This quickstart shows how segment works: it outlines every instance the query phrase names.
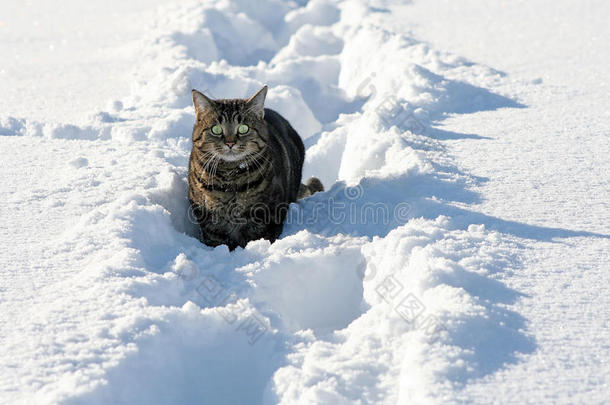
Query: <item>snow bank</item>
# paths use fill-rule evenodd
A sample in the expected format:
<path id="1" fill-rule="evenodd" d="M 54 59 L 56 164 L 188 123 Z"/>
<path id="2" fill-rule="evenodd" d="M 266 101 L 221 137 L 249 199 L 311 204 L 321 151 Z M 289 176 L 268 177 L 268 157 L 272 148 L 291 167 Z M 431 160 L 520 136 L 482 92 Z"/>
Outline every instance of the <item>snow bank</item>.
<path id="1" fill-rule="evenodd" d="M 124 192 L 119 200 L 102 203 L 68 230 L 58 245 L 58 254 L 80 258 L 83 270 L 58 287 L 72 298 L 50 300 L 45 313 L 56 327 L 43 331 L 48 343 L 41 342 L 38 367 L 44 378 L 25 381 L 41 402 L 90 403 L 280 403 L 284 404 L 397 403 L 445 399 L 466 380 L 486 375 L 533 347 L 523 330 L 525 321 L 503 307 L 518 295 L 492 276 L 516 247 L 501 234 L 444 215 L 449 206 L 475 198 L 467 187 L 469 177 L 459 171 L 435 136 L 434 124 L 451 112 L 465 113 L 517 105 L 508 99 L 449 78 L 455 70 L 468 70 L 471 65 L 383 28 L 383 13 L 360 2 L 337 5 L 334 1 L 312 0 L 305 6 L 275 0 L 257 1 L 184 2 L 161 8 L 152 37 L 146 40 L 145 71 L 138 72 L 131 96 L 112 101 L 84 127 L 62 124 L 37 124 L 9 118 L 0 122 L 2 134 L 90 140 L 147 154 L 149 162 L 131 165 L 131 171 L 147 170 L 145 183 Z M 193 118 L 189 91 L 195 87 L 213 97 L 245 97 L 265 84 L 270 84 L 268 103 L 289 119 L 308 145 L 305 174 L 320 176 L 328 190 L 292 205 L 283 238 L 272 245 L 260 240 L 230 254 L 226 247 L 208 248 L 192 237 L 197 232 L 188 212 L 185 177 Z M 494 76 L 492 70 L 479 69 L 477 74 Z"/>
<path id="2" fill-rule="evenodd" d="M 450 219 L 441 217 L 434 221 L 413 220 L 389 233 L 385 238 L 375 238 L 361 248 L 367 266 L 361 274 L 365 312 L 348 326 L 324 340 L 318 340 L 312 335 L 305 335 L 296 352 L 289 356 L 290 364 L 279 369 L 274 375 L 273 388 L 279 403 L 410 403 L 443 398 L 451 393 L 452 384 L 459 385 L 470 378 L 479 376 L 499 365 L 493 362 L 507 360 L 514 351 L 526 349 L 532 344 L 513 329 L 524 326 L 518 315 L 507 310 L 489 298 L 515 294 L 506 287 L 486 277 L 489 273 L 486 269 L 511 249 L 496 233 L 486 232 L 483 226 L 472 226 L 467 230 L 452 230 Z"/>

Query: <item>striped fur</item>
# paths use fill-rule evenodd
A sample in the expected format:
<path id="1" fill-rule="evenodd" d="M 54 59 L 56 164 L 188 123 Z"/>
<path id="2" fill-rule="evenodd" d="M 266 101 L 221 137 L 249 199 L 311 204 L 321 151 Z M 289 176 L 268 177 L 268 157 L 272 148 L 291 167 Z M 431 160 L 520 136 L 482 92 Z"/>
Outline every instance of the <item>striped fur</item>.
<path id="1" fill-rule="evenodd" d="M 265 87 L 249 100 L 239 99 L 211 100 L 197 91 L 192 91 L 197 117 L 193 132 L 193 146 L 189 163 L 189 196 L 192 212 L 200 226 L 202 243 L 212 246 L 226 244 L 232 250 L 239 246 L 244 247 L 249 241 L 264 238 L 274 242 L 281 233 L 289 204 L 298 198 L 324 189 L 318 179 L 314 187 L 301 185 L 301 175 L 304 158 L 304 147 L 300 137 L 285 119 L 275 111 L 264 108 Z M 210 129 L 216 125 L 222 126 L 222 136 L 216 135 Z M 238 133 L 239 126 L 244 124 L 249 127 L 248 133 L 243 135 Z"/>

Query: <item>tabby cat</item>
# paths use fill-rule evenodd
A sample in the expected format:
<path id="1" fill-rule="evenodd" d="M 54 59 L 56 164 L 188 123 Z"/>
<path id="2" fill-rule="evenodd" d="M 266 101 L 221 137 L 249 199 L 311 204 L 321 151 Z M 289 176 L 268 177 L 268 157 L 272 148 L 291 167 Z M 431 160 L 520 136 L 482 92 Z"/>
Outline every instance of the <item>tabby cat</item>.
<path id="1" fill-rule="evenodd" d="M 196 115 L 196 121 L 192 135 L 193 145 L 190 157 L 188 182 L 191 211 L 200 226 L 200 240 L 210 246 L 225 244 L 232 250 L 239 246 L 244 247 L 249 241 L 264 238 L 273 242 L 281 234 L 289 203 L 323 189 L 322 183 L 316 178 L 311 178 L 305 185 L 301 184 L 302 168 L 305 153 L 301 137 L 279 113 L 263 107 L 268 87 L 264 86 L 261 90 L 249 99 L 229 99 L 213 100 L 196 90 L 192 92 Z"/>

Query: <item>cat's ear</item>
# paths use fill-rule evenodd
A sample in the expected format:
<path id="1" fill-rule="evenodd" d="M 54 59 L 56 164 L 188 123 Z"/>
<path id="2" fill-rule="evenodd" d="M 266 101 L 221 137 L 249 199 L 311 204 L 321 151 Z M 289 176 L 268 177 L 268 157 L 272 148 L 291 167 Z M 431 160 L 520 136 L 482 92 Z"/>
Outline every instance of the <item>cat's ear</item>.
<path id="1" fill-rule="evenodd" d="M 214 101 L 209 98 L 202 93 L 194 89 L 193 88 L 192 93 L 193 103 L 195 108 L 197 117 L 206 110 L 211 110 L 214 106 Z"/>
<path id="2" fill-rule="evenodd" d="M 268 88 L 266 85 L 261 89 L 257 93 L 247 100 L 248 109 L 260 116 L 260 118 L 264 118 L 264 104 Z"/>

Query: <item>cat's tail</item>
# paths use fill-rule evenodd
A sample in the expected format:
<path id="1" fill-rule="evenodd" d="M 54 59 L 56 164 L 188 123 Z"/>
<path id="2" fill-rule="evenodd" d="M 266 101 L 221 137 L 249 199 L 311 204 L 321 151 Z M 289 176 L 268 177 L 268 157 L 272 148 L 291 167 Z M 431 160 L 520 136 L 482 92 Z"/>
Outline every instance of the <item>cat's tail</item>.
<path id="1" fill-rule="evenodd" d="M 312 177 L 307 180 L 305 184 L 301 184 L 299 189 L 298 198 L 299 199 L 307 197 L 315 193 L 324 191 L 324 187 L 322 183 L 317 177 Z"/>

